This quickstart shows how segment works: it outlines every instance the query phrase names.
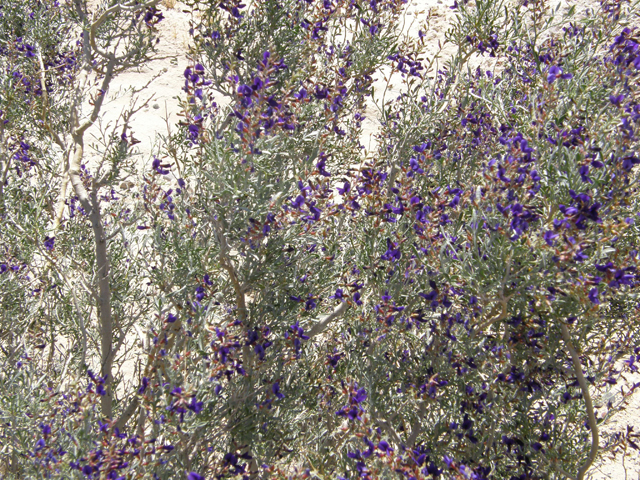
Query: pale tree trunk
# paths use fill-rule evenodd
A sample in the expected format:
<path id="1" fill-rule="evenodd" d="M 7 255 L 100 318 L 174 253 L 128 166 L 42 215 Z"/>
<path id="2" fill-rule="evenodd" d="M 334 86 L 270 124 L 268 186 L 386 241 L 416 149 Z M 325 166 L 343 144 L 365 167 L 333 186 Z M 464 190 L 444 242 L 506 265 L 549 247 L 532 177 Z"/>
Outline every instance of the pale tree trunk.
<path id="1" fill-rule="evenodd" d="M 100 374 L 105 380 L 105 389 L 106 393 L 101 399 L 102 414 L 110 419 L 113 415 L 112 386 L 113 377 L 112 373 L 113 357 L 113 321 L 111 303 L 110 276 L 110 265 L 107 246 L 107 240 L 105 234 L 98 196 L 98 185 L 93 186 L 90 193 L 87 192 L 80 175 L 80 168 L 84 147 L 82 133 L 74 135 L 75 150 L 69 168 L 69 178 L 82 206 L 86 211 L 92 226 L 94 239 L 98 293 L 98 299 L 101 345 L 101 367 Z"/>

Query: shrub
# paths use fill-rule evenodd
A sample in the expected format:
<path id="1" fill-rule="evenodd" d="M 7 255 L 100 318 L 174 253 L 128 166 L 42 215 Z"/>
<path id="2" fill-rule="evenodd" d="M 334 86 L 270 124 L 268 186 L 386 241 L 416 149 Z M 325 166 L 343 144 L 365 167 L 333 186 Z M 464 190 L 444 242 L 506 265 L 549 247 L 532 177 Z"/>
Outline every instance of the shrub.
<path id="1" fill-rule="evenodd" d="M 415 38 L 402 33 L 402 1 L 257 1 L 248 5 L 226 0 L 218 4 L 189 3 L 194 15 L 190 66 L 184 71 L 184 120 L 139 175 L 132 164 L 129 117 L 104 136 L 100 159 L 93 164 L 83 157 L 83 133 L 97 118 L 111 78 L 120 70 L 148 61 L 160 12 L 151 4 L 108 4 L 93 17 L 82 7 L 36 2 L 1 9 L 2 32 L 21 31 L 2 36 L 2 237 L 2 342 L 4 358 L 0 411 L 5 475 L 53 478 L 504 478 L 583 478 L 599 452 L 624 442 L 636 449 L 631 435 L 600 439 L 598 426 L 624 404 L 596 411 L 593 404 L 639 362 L 637 279 L 638 70 L 637 4 L 603 2 L 589 15 L 551 10 L 540 1 L 511 7 L 497 0 L 455 4 L 456 18 L 446 37 L 456 52 L 439 67 L 439 57 L 427 58 L 422 29 Z M 369 152 L 361 143 L 365 124 L 379 119 L 376 148 Z M 76 44 L 64 44 L 62 33 L 83 32 Z M 79 121 L 84 101 L 92 101 L 88 123 Z M 126 176 L 138 175 L 133 190 L 118 187 Z M 382 76 L 397 84 L 393 91 L 381 86 Z M 135 364 L 134 374 L 123 372 L 125 361 Z M 374 102 L 392 91 L 396 99 Z M 89 86 L 95 75 L 102 89 Z"/>

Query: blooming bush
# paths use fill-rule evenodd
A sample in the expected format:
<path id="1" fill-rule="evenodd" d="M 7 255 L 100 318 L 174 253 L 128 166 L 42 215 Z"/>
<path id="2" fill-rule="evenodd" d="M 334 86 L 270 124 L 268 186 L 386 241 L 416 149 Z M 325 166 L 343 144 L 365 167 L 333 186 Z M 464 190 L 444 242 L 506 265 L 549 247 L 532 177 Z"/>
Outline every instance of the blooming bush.
<path id="1" fill-rule="evenodd" d="M 595 410 L 601 398 L 639 362 L 637 186 L 640 56 L 637 3 L 603 2 L 587 16 L 550 11 L 541 1 L 509 6 L 497 0 L 455 4 L 455 20 L 445 39 L 457 49 L 449 59 L 428 58 L 423 40 L 403 35 L 403 1 L 290 0 L 243 3 L 226 0 L 216 4 L 188 3 L 194 15 L 190 61 L 182 94 L 184 119 L 140 174 L 135 170 L 129 121 L 133 107 L 102 140 L 97 161 L 85 156 L 83 134 L 98 118 L 110 81 L 119 71 L 148 61 L 162 14 L 152 3 L 106 4 L 92 14 L 81 3 L 27 2 L 0 9 L 2 216 L 0 273 L 3 365 L 0 394 L 2 474 L 10 478 L 429 478 L 486 479 L 584 478 L 598 454 L 624 443 L 637 450 L 633 432 L 601 438 L 598 426 L 624 405 L 624 398 Z M 361 144 L 364 124 L 379 121 L 375 148 L 370 152 Z M 378 104 L 383 76 L 396 82 L 395 99 Z M 126 178 L 136 178 L 133 189 L 121 186 Z M 65 42 L 69 31 L 77 33 L 77 41 Z"/>

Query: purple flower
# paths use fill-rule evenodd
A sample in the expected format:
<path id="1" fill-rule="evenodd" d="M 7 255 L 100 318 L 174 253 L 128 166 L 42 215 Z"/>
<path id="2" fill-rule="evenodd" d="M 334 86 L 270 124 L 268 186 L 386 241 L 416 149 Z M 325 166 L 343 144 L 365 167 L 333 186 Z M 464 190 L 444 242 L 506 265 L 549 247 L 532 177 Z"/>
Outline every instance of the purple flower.
<path id="1" fill-rule="evenodd" d="M 46 446 L 45 443 L 44 438 L 43 440 L 42 438 L 38 440 L 35 445 L 34 451 L 36 451 L 36 452 L 42 449 Z"/>
<path id="2" fill-rule="evenodd" d="M 279 382 L 275 382 L 272 387 L 272 391 L 275 396 L 279 399 L 281 399 L 285 398 L 285 395 L 282 393 L 281 392 L 279 384 Z"/>
<path id="3" fill-rule="evenodd" d="M 312 205 L 310 206 L 309 207 L 309 213 L 312 214 L 305 217 L 303 218 L 309 222 L 311 222 L 320 220 L 320 219 L 322 211 L 316 207 Z"/>
<path id="4" fill-rule="evenodd" d="M 464 418 L 462 425 L 461 423 L 461 428 L 465 430 L 469 430 L 473 426 L 474 422 L 467 416 L 469 415 L 465 415 Z"/>
<path id="5" fill-rule="evenodd" d="M 390 454 L 394 451 L 393 450 L 390 446 L 385 440 L 381 440 L 378 445 L 378 448 L 383 452 L 386 454 Z"/>
<path id="6" fill-rule="evenodd" d="M 602 265 L 598 264 L 594 264 L 594 265 L 596 269 L 597 270 L 601 272 L 613 271 L 614 270 L 614 266 L 612 262 L 610 261 Z"/>
<path id="7" fill-rule="evenodd" d="M 357 305 L 362 305 L 363 303 L 361 299 L 361 295 L 360 292 L 355 292 L 353 295 L 353 300 L 356 304 Z"/>
<path id="8" fill-rule="evenodd" d="M 143 377 L 142 380 L 141 385 L 138 391 L 140 394 L 144 393 L 149 384 L 149 378 L 145 377 Z"/>
<path id="9" fill-rule="evenodd" d="M 202 401 L 198 402 L 195 395 L 191 398 L 191 403 L 187 404 L 187 408 L 192 411 L 196 414 L 200 413 L 203 409 L 203 403 Z"/>
<path id="10" fill-rule="evenodd" d="M 44 244 L 45 248 L 49 251 L 52 251 L 54 247 L 55 237 L 52 237 L 46 236 L 44 240 Z"/>
<path id="11" fill-rule="evenodd" d="M 204 287 L 200 286 L 199 285 L 196 289 L 196 294 L 195 296 L 197 301 L 200 302 L 204 298 L 205 294 L 205 292 Z"/>
<path id="12" fill-rule="evenodd" d="M 367 396 L 366 390 L 363 388 L 359 388 L 352 396 L 352 402 L 356 404 L 362 403 L 362 402 L 366 400 Z"/>
<path id="13" fill-rule="evenodd" d="M 397 244 L 393 242 L 389 239 L 387 239 L 387 249 L 385 253 L 381 257 L 382 260 L 395 261 L 399 260 L 401 257 L 401 253 L 399 248 Z"/>
<path id="14" fill-rule="evenodd" d="M 337 290 L 336 288 L 335 294 L 329 297 L 331 299 L 338 299 L 342 301 L 344 301 L 344 294 L 343 289 L 339 288 Z"/>
<path id="15" fill-rule="evenodd" d="M 300 326 L 298 321 L 297 321 L 292 325 L 290 327 L 290 331 L 297 335 L 300 339 L 307 340 L 310 338 L 308 336 L 304 334 L 304 329 Z"/>
<path id="16" fill-rule="evenodd" d="M 623 94 L 619 94 L 621 95 L 610 95 L 609 98 L 610 102 L 614 105 L 620 107 L 622 103 L 625 98 L 625 95 Z"/>
<path id="17" fill-rule="evenodd" d="M 636 157 L 632 155 L 630 155 L 623 158 L 622 159 L 622 166 L 624 170 L 629 171 L 633 168 L 634 165 L 640 164 L 640 158 Z"/>
<path id="18" fill-rule="evenodd" d="M 430 464 L 421 472 L 425 473 L 425 469 L 427 474 L 430 474 L 434 476 L 434 478 L 435 478 L 440 475 L 443 471 L 436 466 L 434 462 L 430 462 Z"/>
<path id="19" fill-rule="evenodd" d="M 346 414 L 347 417 L 351 420 L 355 421 L 356 419 L 360 419 L 359 412 L 359 411 L 356 407 L 352 407 Z"/>
<path id="20" fill-rule="evenodd" d="M 260 344 L 256 344 L 254 348 L 254 351 L 258 356 L 260 360 L 264 360 L 265 356 L 265 350 L 264 346 Z"/>
<path id="21" fill-rule="evenodd" d="M 554 239 L 558 237 L 558 235 L 554 233 L 552 232 L 554 231 L 546 231 L 543 236 L 543 237 L 545 241 L 549 246 L 553 246 L 554 242 Z"/>
<path id="22" fill-rule="evenodd" d="M 589 170 L 589 166 L 585 165 L 584 165 L 579 168 L 579 173 L 581 176 L 582 181 L 586 183 L 593 183 L 593 180 L 588 176 Z"/>
<path id="23" fill-rule="evenodd" d="M 431 145 L 431 143 L 429 142 L 418 145 L 416 145 L 411 148 L 417 153 L 424 153 Z"/>
<path id="24" fill-rule="evenodd" d="M 189 472 L 187 475 L 187 480 L 205 480 L 205 477 L 195 472 Z"/>
<path id="25" fill-rule="evenodd" d="M 161 175 L 165 175 L 169 174 L 169 170 L 165 168 L 169 166 L 161 163 L 161 160 L 156 157 L 154 157 L 154 159 L 152 163 L 152 167 L 155 172 Z M 190 124 L 189 128 L 190 132 L 192 127 Z"/>
<path id="26" fill-rule="evenodd" d="M 320 152 L 319 156 L 320 160 L 319 161 L 316 165 L 316 167 L 318 171 L 322 176 L 327 177 L 331 176 L 331 174 L 327 171 L 326 170 L 326 161 L 328 157 L 326 153 L 324 152 Z"/>
<path id="27" fill-rule="evenodd" d="M 315 309 L 317 305 L 314 299 L 310 296 L 309 297 L 305 303 L 305 309 L 308 311 Z"/>
<path id="28" fill-rule="evenodd" d="M 407 176 L 410 176 L 409 173 L 415 173 L 422 174 L 425 172 L 424 171 L 420 166 L 417 159 L 413 157 L 411 157 L 409 162 L 412 172 L 407 173 Z"/>
<path id="29" fill-rule="evenodd" d="M 332 355 L 329 355 L 327 360 L 328 364 L 332 366 L 334 368 L 336 368 L 338 363 L 343 356 L 343 354 L 336 354 Z"/>
<path id="30" fill-rule="evenodd" d="M 189 138 L 193 143 L 198 138 L 200 129 L 198 125 L 194 124 L 190 124 L 188 127 Z M 164 173 L 160 172 L 162 171 L 158 171 L 158 173 L 165 175 L 169 172 Z"/>
<path id="31" fill-rule="evenodd" d="M 305 199 L 302 195 L 298 195 L 292 203 L 292 205 L 294 208 L 299 210 L 304 204 L 305 203 Z"/>
<path id="32" fill-rule="evenodd" d="M 574 76 L 571 74 L 564 74 L 562 68 L 554 65 L 549 68 L 547 72 L 547 83 L 551 84 L 558 78 L 566 79 L 570 79 Z"/>
<path id="33" fill-rule="evenodd" d="M 314 94 L 317 99 L 326 99 L 328 96 L 328 89 L 327 87 L 323 87 L 319 85 L 316 85 L 315 89 Z"/>
<path id="34" fill-rule="evenodd" d="M 347 455 L 350 458 L 357 459 L 361 458 L 361 452 L 358 450 L 354 451 L 356 452 L 348 452 Z"/>
<path id="35" fill-rule="evenodd" d="M 598 297 L 599 293 L 598 289 L 599 288 L 595 287 L 589 291 L 588 296 L 589 300 L 596 305 L 601 303 Z"/>
<path id="36" fill-rule="evenodd" d="M 249 97 L 253 94 L 253 89 L 249 86 L 245 84 L 241 84 L 238 88 L 237 90 L 239 95 L 245 97 Z"/>
<path id="37" fill-rule="evenodd" d="M 349 181 L 345 181 L 343 188 L 339 187 L 337 189 L 340 195 L 344 195 L 350 191 L 351 187 L 351 185 Z"/>

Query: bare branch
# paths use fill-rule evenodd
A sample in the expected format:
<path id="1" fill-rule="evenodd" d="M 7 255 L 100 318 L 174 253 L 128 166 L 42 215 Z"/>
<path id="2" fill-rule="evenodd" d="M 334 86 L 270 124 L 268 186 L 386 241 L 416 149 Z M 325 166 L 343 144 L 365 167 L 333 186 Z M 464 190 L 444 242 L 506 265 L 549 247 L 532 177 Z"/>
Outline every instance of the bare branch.
<path id="1" fill-rule="evenodd" d="M 229 249 L 222 224 L 219 220 L 214 218 L 212 221 L 215 231 L 216 238 L 220 246 L 219 258 L 220 264 L 228 273 L 235 292 L 238 312 L 238 315 L 241 320 L 246 320 L 248 313 L 244 291 L 239 281 L 234 267 L 229 256 Z"/>
<path id="2" fill-rule="evenodd" d="M 489 312 L 488 318 L 478 325 L 476 331 L 479 332 L 483 331 L 494 323 L 501 320 L 505 319 L 508 315 L 507 303 L 509 299 L 511 299 L 513 295 L 505 297 L 501 297 L 497 299 L 498 303 L 494 307 L 490 313 Z M 500 310 L 500 313 L 497 311 Z"/>
<path id="3" fill-rule="evenodd" d="M 373 409 L 372 408 L 371 413 L 372 420 L 377 424 L 395 441 L 397 445 L 402 445 L 403 442 L 397 433 L 388 420 L 384 419 L 378 415 L 380 414 Z"/>
<path id="4" fill-rule="evenodd" d="M 420 403 L 418 417 L 412 426 L 412 430 L 410 435 L 407 441 L 407 447 L 413 447 L 419 435 L 422 431 L 422 421 L 426 413 L 426 404 L 424 400 Z"/>
<path id="5" fill-rule="evenodd" d="M 587 419 L 591 432 L 592 439 L 590 453 L 588 458 L 582 466 L 578 470 L 576 480 L 584 480 L 587 471 L 595 460 L 598 452 L 599 444 L 599 432 L 592 402 L 587 383 L 582 371 L 582 367 L 578 353 L 572 343 L 569 331 L 565 324 L 561 323 L 562 336 L 566 346 L 571 356 L 575 373 L 584 398 L 587 411 Z"/>
<path id="6" fill-rule="evenodd" d="M 92 49 L 102 57 L 110 61 L 114 61 L 118 60 L 115 55 L 115 53 L 108 53 L 99 48 L 95 40 L 96 34 L 99 27 L 108 19 L 110 15 L 124 11 L 134 13 L 159 4 L 159 0 L 153 0 L 149 2 L 140 4 L 134 3 L 126 5 L 121 4 L 117 4 L 104 11 L 92 24 L 89 31 L 89 38 Z"/>
<path id="7" fill-rule="evenodd" d="M 99 297 L 98 303 L 100 320 L 101 350 L 101 376 L 106 378 L 105 385 L 107 394 L 101 397 L 102 413 L 108 417 L 112 417 L 112 397 L 111 384 L 113 380 L 112 375 L 113 351 L 113 336 L 112 329 L 113 325 L 110 282 L 110 266 L 107 247 L 107 241 L 104 230 L 97 191 L 95 187 L 89 195 L 80 176 L 80 166 L 84 151 L 83 132 L 73 134 L 75 150 L 73 154 L 73 159 L 69 168 L 69 177 L 75 192 L 91 221 L 94 237 L 97 272 L 98 293 Z"/>
<path id="8" fill-rule="evenodd" d="M 140 401 L 138 395 L 134 395 L 126 409 L 123 412 L 116 422 L 115 425 L 118 429 L 122 431 L 125 427 L 127 423 L 136 411 L 139 405 Z"/>
<path id="9" fill-rule="evenodd" d="M 140 402 L 139 396 L 136 392 L 132 397 L 128 405 L 115 423 L 116 426 L 121 430 L 125 427 L 127 423 L 136 411 Z M 168 336 L 165 346 L 159 341 L 155 346 L 151 347 L 157 351 L 162 347 L 167 350 L 171 349 L 175 342 L 175 337 L 181 332 L 182 326 L 182 321 L 179 319 L 171 325 L 167 332 Z M 154 351 L 149 352 L 147 364 L 142 377 L 151 377 L 151 372 L 159 368 L 164 372 L 164 356 L 158 356 Z"/>
<path id="10" fill-rule="evenodd" d="M 337 318 L 341 316 L 348 308 L 348 303 L 343 301 L 337 308 L 318 323 L 313 326 L 308 335 L 311 338 L 323 332 L 328 325 Z"/>
<path id="11" fill-rule="evenodd" d="M 98 95 L 94 101 L 93 109 L 89 118 L 81 125 L 74 130 L 74 136 L 82 136 L 87 129 L 93 125 L 97 119 L 103 103 L 106 96 L 106 92 L 113 77 L 113 74 L 116 63 L 116 59 L 112 59 L 108 62 L 106 71 L 100 89 L 100 95 Z"/>

